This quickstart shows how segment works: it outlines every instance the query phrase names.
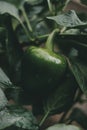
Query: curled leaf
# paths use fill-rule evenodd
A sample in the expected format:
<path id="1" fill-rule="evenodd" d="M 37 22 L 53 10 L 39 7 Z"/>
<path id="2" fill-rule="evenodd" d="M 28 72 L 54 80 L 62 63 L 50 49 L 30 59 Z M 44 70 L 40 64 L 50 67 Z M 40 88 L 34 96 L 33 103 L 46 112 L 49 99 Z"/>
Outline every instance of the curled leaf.
<path id="1" fill-rule="evenodd" d="M 74 27 L 87 26 L 87 23 L 81 21 L 78 17 L 74 10 L 71 10 L 67 12 L 56 16 L 48 17 L 46 18 L 53 20 L 59 25 L 66 27 L 72 27 L 70 28 Z"/>

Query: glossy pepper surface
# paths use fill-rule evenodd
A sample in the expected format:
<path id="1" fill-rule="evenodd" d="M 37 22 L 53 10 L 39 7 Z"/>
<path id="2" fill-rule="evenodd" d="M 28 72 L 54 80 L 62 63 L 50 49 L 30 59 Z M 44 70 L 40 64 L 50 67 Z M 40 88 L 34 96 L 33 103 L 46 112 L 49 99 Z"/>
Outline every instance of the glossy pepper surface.
<path id="1" fill-rule="evenodd" d="M 54 53 L 51 49 L 46 48 L 42 48 L 33 46 L 29 46 L 25 52 L 24 57 L 22 63 L 22 83 L 24 90 L 26 90 L 29 94 L 29 95 L 33 96 L 34 95 L 41 97 L 44 95 L 48 94 L 54 87 L 58 86 L 58 84 L 60 80 L 65 73 L 67 65 L 67 63 L 65 57 L 62 55 Z"/>
<path id="2" fill-rule="evenodd" d="M 65 71 L 66 66 L 66 62 L 64 58 L 60 55 L 54 53 L 50 51 L 45 49 L 32 46 L 33 47 L 29 47 L 26 52 L 25 55 L 23 63 L 24 65 L 24 72 L 23 72 L 24 74 L 25 86 L 28 85 L 30 86 L 31 85 L 32 90 L 34 86 L 34 90 L 35 88 L 37 91 L 40 86 L 42 90 L 43 89 L 47 86 L 51 85 L 52 87 L 52 83 L 56 83 L 64 73 Z M 44 87 L 43 85 L 44 83 Z"/>

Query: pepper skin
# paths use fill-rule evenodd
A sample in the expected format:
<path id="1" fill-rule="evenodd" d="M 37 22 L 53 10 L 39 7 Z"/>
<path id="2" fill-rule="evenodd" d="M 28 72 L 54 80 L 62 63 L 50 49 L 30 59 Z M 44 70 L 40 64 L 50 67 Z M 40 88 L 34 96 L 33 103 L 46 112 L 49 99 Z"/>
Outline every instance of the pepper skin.
<path id="1" fill-rule="evenodd" d="M 54 87 L 58 86 L 58 84 L 60 80 L 63 76 L 65 73 L 67 66 L 67 62 L 64 56 L 57 54 L 52 51 L 45 48 L 35 47 L 36 46 L 31 46 L 30 48 L 29 46 L 25 52 L 22 62 L 22 85 L 24 89 L 28 94 L 29 96 L 35 100 L 34 98 L 36 94 L 36 98 L 39 97 L 38 99 L 44 96 L 49 95 L 47 94 L 51 92 Z"/>

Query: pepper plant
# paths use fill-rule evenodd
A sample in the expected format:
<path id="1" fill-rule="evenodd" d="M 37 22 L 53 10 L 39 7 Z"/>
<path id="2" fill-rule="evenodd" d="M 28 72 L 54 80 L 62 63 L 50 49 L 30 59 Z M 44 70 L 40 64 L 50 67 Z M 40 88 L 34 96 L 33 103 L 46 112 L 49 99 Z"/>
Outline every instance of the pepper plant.
<path id="1" fill-rule="evenodd" d="M 17 128 L 15 129 L 38 130 L 54 130 L 58 129 L 67 130 L 81 130 L 83 129 L 72 124 L 72 121 L 75 120 L 81 124 L 83 128 L 87 128 L 85 121 L 78 121 L 79 116 L 76 114 L 72 115 L 67 118 L 65 117 L 74 104 L 81 101 L 81 97 L 83 94 L 87 97 L 87 63 L 86 59 L 87 49 L 87 40 L 86 42 L 87 34 L 87 16 L 85 13 L 84 15 L 78 14 L 73 10 L 65 11 L 65 9 L 71 0 L 35 0 L 21 0 L 17 1 L 9 0 L 0 0 L 0 130 L 8 129 L 8 130 Z M 43 128 L 43 125 L 47 118 L 53 115 L 63 113 L 63 115 L 56 125 L 48 127 Z M 32 107 L 32 110 L 25 108 L 26 104 Z M 39 121 L 37 118 L 38 115 L 42 115 Z M 87 119 L 87 118 L 82 115 L 81 116 L 83 119 Z M 85 19 L 83 18 L 85 14 Z M 11 105 L 11 101 L 13 102 Z"/>

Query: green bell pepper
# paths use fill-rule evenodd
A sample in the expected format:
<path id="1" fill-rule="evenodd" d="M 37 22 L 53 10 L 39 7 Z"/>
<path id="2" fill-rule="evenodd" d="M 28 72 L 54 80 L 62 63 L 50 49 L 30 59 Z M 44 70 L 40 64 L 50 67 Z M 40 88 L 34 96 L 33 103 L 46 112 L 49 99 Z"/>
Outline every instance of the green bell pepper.
<path id="1" fill-rule="evenodd" d="M 28 47 L 26 51 L 25 52 L 22 62 L 22 84 L 24 89 L 33 100 L 35 100 L 36 97 L 38 100 L 49 94 L 52 90 L 53 89 L 57 87 L 61 79 L 64 75 L 66 71 L 67 66 L 67 62 L 65 58 L 62 54 L 60 54 L 53 52 L 53 41 L 55 34 L 59 31 L 55 30 L 49 35 L 49 36 L 47 40 L 45 48 L 38 47 L 32 46 Z"/>

